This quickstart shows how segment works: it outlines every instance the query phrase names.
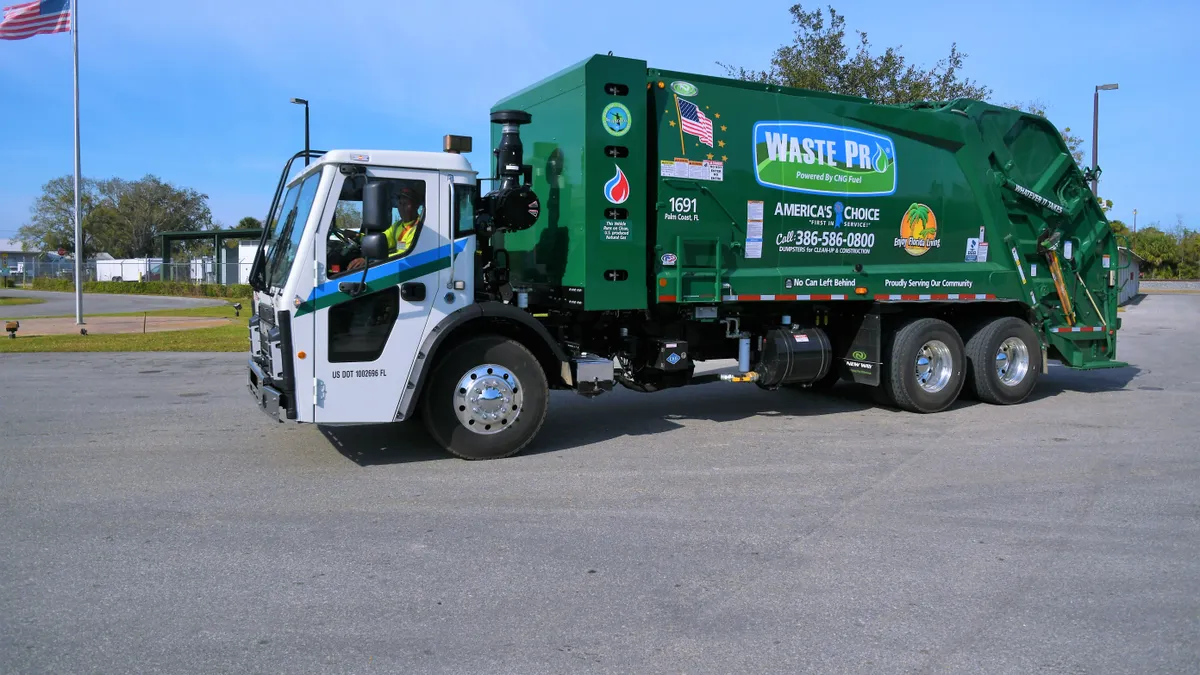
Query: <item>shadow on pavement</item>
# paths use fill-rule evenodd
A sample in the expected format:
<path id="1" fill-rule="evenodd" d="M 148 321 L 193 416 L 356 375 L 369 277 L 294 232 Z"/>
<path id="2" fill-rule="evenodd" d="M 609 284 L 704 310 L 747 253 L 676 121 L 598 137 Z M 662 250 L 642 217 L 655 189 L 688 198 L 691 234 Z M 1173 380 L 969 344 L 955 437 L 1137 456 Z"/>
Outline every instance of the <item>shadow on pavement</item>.
<path id="1" fill-rule="evenodd" d="M 1042 376 L 1028 400 L 1032 402 L 1059 395 L 1066 392 L 1096 393 L 1129 390 L 1128 385 L 1142 370 L 1135 366 L 1119 368 L 1084 371 L 1073 370 L 1064 366 L 1051 364 L 1049 373 Z"/>
<path id="2" fill-rule="evenodd" d="M 566 391 L 552 392 L 549 412 L 542 428 L 532 444 L 519 457 L 567 450 L 626 437 L 637 444 L 636 437 L 668 433 L 679 428 L 688 420 L 726 422 L 755 417 L 807 416 L 866 410 L 877 407 L 868 393 L 852 385 L 842 385 L 826 395 L 802 390 L 763 391 L 751 384 L 723 384 L 715 383 L 645 394 L 619 389 L 589 400 Z M 418 419 L 402 423 L 347 426 L 319 426 L 321 432 L 341 454 L 361 466 L 455 459 L 434 443 Z"/>
<path id="3" fill-rule="evenodd" d="M 825 394 L 802 389 L 768 392 L 750 384 L 714 383 L 644 394 L 619 388 L 590 400 L 565 391 L 552 392 L 549 413 L 534 443 L 515 458 L 564 451 L 623 438 L 638 444 L 638 437 L 671 433 L 690 420 L 729 422 L 750 418 L 805 417 L 876 409 L 889 413 L 910 414 L 876 401 L 873 388 L 844 383 Z M 433 442 L 418 419 L 402 423 L 349 426 L 320 426 L 321 432 L 340 453 L 360 466 L 381 465 L 454 459 Z M 1142 371 L 1136 367 L 1078 372 L 1052 363 L 1050 373 L 1042 376 L 1027 404 L 1069 392 L 1092 393 L 1127 390 L 1130 382 Z M 964 395 L 950 410 L 983 404 Z"/>

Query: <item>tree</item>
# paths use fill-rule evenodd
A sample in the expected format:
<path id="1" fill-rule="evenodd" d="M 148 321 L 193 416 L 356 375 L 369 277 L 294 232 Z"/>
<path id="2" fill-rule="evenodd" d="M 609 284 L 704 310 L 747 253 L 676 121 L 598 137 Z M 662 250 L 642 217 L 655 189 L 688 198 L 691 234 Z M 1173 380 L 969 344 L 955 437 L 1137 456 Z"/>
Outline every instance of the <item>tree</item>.
<path id="1" fill-rule="evenodd" d="M 863 31 L 855 31 L 858 37 L 855 53 L 851 55 L 846 45 L 845 19 L 832 6 L 828 7 L 828 26 L 821 10 L 806 12 L 801 4 L 794 4 L 789 11 L 797 28 L 793 44 L 780 47 L 774 52 L 769 70 L 751 71 L 719 63 L 733 78 L 863 97 L 885 104 L 925 101 L 944 101 L 962 97 L 986 100 L 991 90 L 959 76 L 965 56 L 953 42 L 947 57 L 928 70 L 909 64 L 896 47 L 887 47 L 881 55 L 872 55 L 867 34 Z"/>
<path id="2" fill-rule="evenodd" d="M 189 188 L 178 188 L 152 175 L 148 175 L 140 180 L 129 184 L 128 189 L 121 194 L 116 204 L 113 225 L 102 238 L 113 257 L 135 257 L 153 255 L 156 237 L 161 233 L 168 231 L 200 231 L 212 228 L 211 212 L 207 204 L 207 196 Z"/>
<path id="3" fill-rule="evenodd" d="M 212 220 L 206 196 L 189 188 L 178 188 L 151 174 L 136 181 L 81 179 L 81 218 L 84 233 L 83 252 L 87 258 L 102 250 L 118 258 L 151 256 L 159 234 L 165 231 L 193 231 L 211 229 Z M 52 179 L 43 188 L 43 194 L 36 199 L 31 209 L 32 219 L 18 230 L 18 238 L 26 248 L 56 249 L 62 247 L 74 251 L 73 209 L 74 191 L 72 175 Z"/>
<path id="4" fill-rule="evenodd" d="M 262 225 L 261 221 L 256 218 L 248 215 L 240 220 L 234 229 L 236 230 L 253 229 L 261 229 Z"/>
<path id="5" fill-rule="evenodd" d="M 1200 277 L 1200 232 L 1183 228 L 1181 234 L 1179 248 L 1179 259 L 1178 276 L 1182 278 L 1195 279 Z"/>
<path id="6" fill-rule="evenodd" d="M 1141 229 L 1131 237 L 1131 246 L 1147 263 L 1151 270 L 1150 276 L 1169 278 L 1176 276 L 1176 269 L 1179 263 L 1179 246 L 1176 238 L 1160 229 L 1156 224 Z"/>
<path id="7" fill-rule="evenodd" d="M 52 179 L 43 185 L 41 194 L 31 207 L 31 220 L 18 229 L 17 238 L 25 250 L 54 251 L 62 248 L 73 253 L 75 249 L 74 232 L 74 176 L 68 175 Z M 95 230 L 104 228 L 102 222 L 93 222 L 91 218 L 97 207 L 113 205 L 124 185 L 117 179 L 104 181 L 80 177 L 80 216 L 84 236 L 83 249 L 85 259 L 101 249 L 95 245 Z M 108 214 L 100 214 L 100 221 Z"/>

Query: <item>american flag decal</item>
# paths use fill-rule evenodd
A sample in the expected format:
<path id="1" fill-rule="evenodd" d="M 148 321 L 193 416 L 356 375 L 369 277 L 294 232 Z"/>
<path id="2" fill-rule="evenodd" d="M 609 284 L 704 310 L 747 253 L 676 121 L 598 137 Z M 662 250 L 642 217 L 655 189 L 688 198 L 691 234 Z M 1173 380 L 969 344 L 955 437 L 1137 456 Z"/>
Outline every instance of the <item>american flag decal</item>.
<path id="1" fill-rule="evenodd" d="M 700 141 L 709 147 L 713 147 L 713 124 L 694 103 L 683 99 L 677 99 L 681 125 L 683 132 L 698 137 Z"/>

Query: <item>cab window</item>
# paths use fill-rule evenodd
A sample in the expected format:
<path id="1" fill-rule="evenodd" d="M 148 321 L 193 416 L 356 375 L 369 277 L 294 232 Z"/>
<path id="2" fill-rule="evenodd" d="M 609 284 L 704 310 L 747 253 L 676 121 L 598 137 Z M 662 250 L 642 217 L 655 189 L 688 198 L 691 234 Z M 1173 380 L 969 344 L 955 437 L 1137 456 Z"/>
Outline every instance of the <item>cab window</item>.
<path id="1" fill-rule="evenodd" d="M 367 181 L 388 183 L 387 193 L 391 196 L 391 225 L 384 233 L 388 243 L 388 258 L 384 260 L 370 260 L 372 266 L 405 257 L 414 250 L 425 224 L 426 202 L 426 181 L 417 179 L 371 178 L 359 175 L 346 178 L 330 225 L 326 248 L 326 276 L 331 278 L 362 270 L 367 264 L 361 253 L 363 188 Z"/>

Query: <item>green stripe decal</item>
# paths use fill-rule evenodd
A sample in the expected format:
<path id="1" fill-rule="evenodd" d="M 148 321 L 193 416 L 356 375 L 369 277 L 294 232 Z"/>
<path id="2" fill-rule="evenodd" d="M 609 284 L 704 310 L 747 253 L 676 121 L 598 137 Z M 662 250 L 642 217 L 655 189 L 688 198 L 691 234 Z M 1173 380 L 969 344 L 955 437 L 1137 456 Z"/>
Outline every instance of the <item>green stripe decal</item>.
<path id="1" fill-rule="evenodd" d="M 442 270 L 450 267 L 451 259 L 448 255 L 417 266 L 401 269 L 394 273 L 367 281 L 367 290 L 355 296 L 340 292 L 329 293 L 304 302 L 296 309 L 295 317 L 299 317 L 389 288 L 422 276 Z M 362 278 L 361 272 L 346 275 L 337 282 L 356 282 Z"/>

